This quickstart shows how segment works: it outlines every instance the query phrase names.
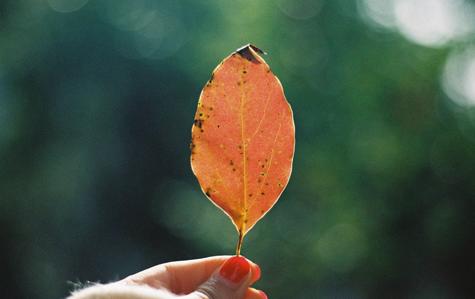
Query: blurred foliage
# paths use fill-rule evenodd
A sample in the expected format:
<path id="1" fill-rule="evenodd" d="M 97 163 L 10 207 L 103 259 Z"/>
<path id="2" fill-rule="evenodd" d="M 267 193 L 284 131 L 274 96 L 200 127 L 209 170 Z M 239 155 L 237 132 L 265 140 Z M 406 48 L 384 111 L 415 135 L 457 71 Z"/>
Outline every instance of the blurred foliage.
<path id="1" fill-rule="evenodd" d="M 272 298 L 467 298 L 473 296 L 475 237 L 475 113 L 470 101 L 449 98 L 456 94 L 441 82 L 448 56 L 473 47 L 473 35 L 458 35 L 452 39 L 417 39 L 432 34 L 431 27 L 418 35 L 407 34 L 410 27 L 378 26 L 363 13 L 373 13 L 373 20 L 381 17 L 376 8 L 391 1 L 298 1 L 284 0 L 270 1 L 115 0 L 101 1 L 72 0 L 5 0 L 0 2 L 0 191 L 1 292 L 11 298 L 63 298 L 73 286 L 67 282 L 110 281 L 165 261 L 233 253 L 237 235 L 228 219 L 205 198 L 190 170 L 188 146 L 193 115 L 201 88 L 218 62 L 239 46 L 252 42 L 268 52 L 267 61 L 282 81 L 296 118 L 297 142 L 293 175 L 287 190 L 269 215 L 252 230 L 245 241 L 242 253 L 262 266 L 263 278 L 257 285 Z M 475 81 L 465 80 L 464 91 L 475 91 Z M 468 72 L 455 73 L 453 81 L 460 82 Z"/>

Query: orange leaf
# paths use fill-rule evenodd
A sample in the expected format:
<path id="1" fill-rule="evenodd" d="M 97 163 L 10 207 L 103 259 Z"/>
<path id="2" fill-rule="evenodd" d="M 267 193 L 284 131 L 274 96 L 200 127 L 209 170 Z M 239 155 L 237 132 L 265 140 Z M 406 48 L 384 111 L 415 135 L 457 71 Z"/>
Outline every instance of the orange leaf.
<path id="1" fill-rule="evenodd" d="M 230 217 L 239 234 L 237 253 L 239 255 L 243 237 L 272 207 L 277 201 L 287 184 L 291 173 L 295 140 L 295 130 L 291 108 L 284 95 L 282 86 L 262 57 L 258 53 L 264 53 L 254 45 L 246 45 L 230 55 L 214 70 L 210 79 L 201 92 L 192 130 L 191 155 L 191 165 L 205 195 Z"/>

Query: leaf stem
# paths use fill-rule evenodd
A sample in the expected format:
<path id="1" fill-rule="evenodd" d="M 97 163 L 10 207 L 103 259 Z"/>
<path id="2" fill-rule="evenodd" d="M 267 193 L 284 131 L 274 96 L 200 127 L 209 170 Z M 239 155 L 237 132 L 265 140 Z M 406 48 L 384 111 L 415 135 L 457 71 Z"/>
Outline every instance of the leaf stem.
<path id="1" fill-rule="evenodd" d="M 239 230 L 239 234 L 238 241 L 236 248 L 236 256 L 239 256 L 240 254 L 241 249 L 244 235 L 242 231 L 243 230 Z"/>

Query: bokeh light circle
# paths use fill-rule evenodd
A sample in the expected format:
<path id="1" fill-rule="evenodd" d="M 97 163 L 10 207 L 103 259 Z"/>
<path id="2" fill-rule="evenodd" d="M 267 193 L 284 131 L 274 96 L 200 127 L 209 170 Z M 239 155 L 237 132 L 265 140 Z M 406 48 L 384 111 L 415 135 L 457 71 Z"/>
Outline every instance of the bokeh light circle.
<path id="1" fill-rule="evenodd" d="M 475 47 L 471 47 L 461 51 L 453 51 L 449 56 L 445 65 L 442 77 L 442 85 L 444 90 L 453 102 L 462 106 L 475 106 Z"/>
<path id="2" fill-rule="evenodd" d="M 309 19 L 316 16 L 319 12 L 321 8 L 323 3 L 317 0 L 302 0 L 298 1 L 288 0 L 278 0 L 277 4 L 281 11 L 290 17 L 295 19 L 304 20 Z"/>
<path id="3" fill-rule="evenodd" d="M 57 12 L 63 13 L 67 13 L 76 11 L 80 9 L 85 5 L 87 4 L 88 0 L 47 0 L 48 3 L 51 8 Z"/>

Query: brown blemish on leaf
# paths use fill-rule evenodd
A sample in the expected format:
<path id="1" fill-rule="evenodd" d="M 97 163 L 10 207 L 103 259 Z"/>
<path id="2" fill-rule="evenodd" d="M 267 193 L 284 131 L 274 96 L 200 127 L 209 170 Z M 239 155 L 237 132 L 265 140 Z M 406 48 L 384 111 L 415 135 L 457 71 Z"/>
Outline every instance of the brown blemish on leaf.
<path id="1" fill-rule="evenodd" d="M 211 195 L 212 189 L 208 187 L 209 188 L 206 188 L 205 192 L 206 196 L 210 197 Z"/>
<path id="2" fill-rule="evenodd" d="M 203 120 L 199 119 L 195 119 L 194 121 L 194 125 L 199 128 L 201 129 L 202 128 Z"/>
<path id="3" fill-rule="evenodd" d="M 233 55 L 233 57 L 236 53 L 238 54 L 242 57 L 253 63 L 261 63 L 255 56 L 255 55 L 250 49 L 252 48 L 253 51 L 260 54 L 265 54 L 265 52 L 255 46 L 251 44 L 248 44 L 244 46 L 236 50 L 236 51 Z"/>

